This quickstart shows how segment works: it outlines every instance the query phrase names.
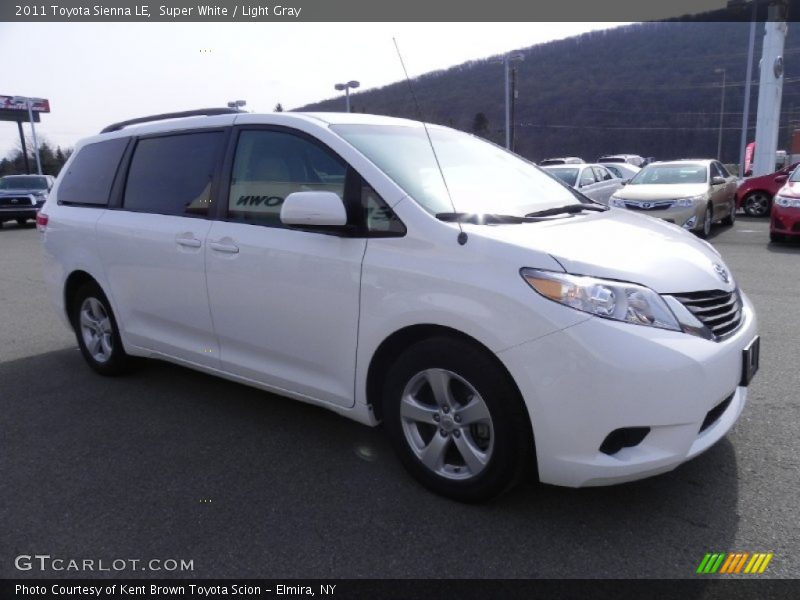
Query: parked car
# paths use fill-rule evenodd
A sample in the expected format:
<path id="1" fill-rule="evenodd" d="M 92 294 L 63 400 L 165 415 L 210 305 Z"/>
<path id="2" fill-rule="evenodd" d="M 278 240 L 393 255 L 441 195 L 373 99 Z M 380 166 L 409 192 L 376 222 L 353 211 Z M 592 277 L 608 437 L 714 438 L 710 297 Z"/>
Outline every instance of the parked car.
<path id="1" fill-rule="evenodd" d="M 757 217 L 769 216 L 773 198 L 780 188 L 783 187 L 790 175 L 800 163 L 795 162 L 770 174 L 746 179 L 740 184 L 736 192 L 737 204 L 747 215 Z"/>
<path id="2" fill-rule="evenodd" d="M 603 163 L 602 166 L 609 170 L 614 176 L 619 178 L 626 182 L 628 181 L 641 170 L 641 168 L 628 163 Z"/>
<path id="3" fill-rule="evenodd" d="M 596 161 L 599 163 L 627 163 L 641 168 L 645 164 L 645 159 L 639 155 L 627 154 L 619 154 L 617 155 L 610 155 L 602 156 Z"/>
<path id="4" fill-rule="evenodd" d="M 586 196 L 607 206 L 612 194 L 623 186 L 623 180 L 617 177 L 604 166 L 597 164 L 583 164 L 578 165 L 545 166 L 544 169 L 558 178 L 568 185 L 578 190 Z"/>
<path id="5" fill-rule="evenodd" d="M 87 365 L 104 376 L 125 373 L 136 356 L 162 359 L 317 405 L 368 425 L 382 423 L 404 466 L 424 485 L 441 494 L 467 501 L 484 500 L 534 473 L 544 482 L 569 486 L 606 485 L 666 472 L 706 450 L 730 430 L 745 405 L 748 385 L 759 362 L 754 308 L 714 249 L 684 231 L 633 212 L 612 210 L 589 200 L 521 158 L 479 138 L 444 127 L 388 117 L 343 113 L 236 113 L 215 109 L 162 115 L 116 124 L 77 144 L 37 220 L 42 235 L 47 288 L 59 315 L 73 331 Z"/>
<path id="6" fill-rule="evenodd" d="M 582 159 L 577 157 L 562 157 L 560 158 L 551 158 L 545 159 L 539 162 L 539 166 L 559 165 L 568 164 L 583 164 L 586 162 Z"/>
<path id="7" fill-rule="evenodd" d="M 16 221 L 20 226 L 25 225 L 28 220 L 35 220 L 38 213 L 54 183 L 55 179 L 48 175 L 8 175 L 0 178 L 0 227 L 4 221 Z"/>
<path id="8" fill-rule="evenodd" d="M 800 238 L 800 169 L 795 169 L 784 186 L 778 190 L 771 207 L 770 230 L 770 238 L 772 242 L 783 242 L 790 238 Z"/>
<path id="9" fill-rule="evenodd" d="M 652 163 L 643 168 L 624 188 L 616 192 L 610 199 L 611 206 L 638 211 L 674 223 L 703 237 L 707 237 L 714 222 L 721 221 L 727 225 L 733 225 L 736 215 L 735 196 L 736 180 L 718 160 L 685 160 Z"/>

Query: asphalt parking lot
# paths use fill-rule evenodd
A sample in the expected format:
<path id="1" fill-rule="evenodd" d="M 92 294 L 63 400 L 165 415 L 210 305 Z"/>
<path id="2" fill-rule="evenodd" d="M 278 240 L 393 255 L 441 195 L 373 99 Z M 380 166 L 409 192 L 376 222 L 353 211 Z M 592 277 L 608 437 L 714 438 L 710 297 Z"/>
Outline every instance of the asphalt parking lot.
<path id="1" fill-rule="evenodd" d="M 37 231 L 5 224 L 0 236 L 0 577 L 82 575 L 17 571 L 15 556 L 36 553 L 69 558 L 193 559 L 193 573 L 121 573 L 126 576 L 227 577 L 496 577 L 500 578 L 691 577 L 706 552 L 774 552 L 766 577 L 796 577 L 800 571 L 800 362 L 800 244 L 769 245 L 766 220 L 739 218 L 734 228 L 718 228 L 712 240 L 757 308 L 762 339 L 761 370 L 752 384 L 743 417 L 728 436 L 702 456 L 663 476 L 615 487 L 572 490 L 530 483 L 486 505 L 461 505 L 430 494 L 406 475 L 379 429 L 370 429 L 325 411 L 168 364 L 152 362 L 133 375 L 111 380 L 94 374 L 83 362 L 73 337 L 56 316 L 45 296 Z"/>

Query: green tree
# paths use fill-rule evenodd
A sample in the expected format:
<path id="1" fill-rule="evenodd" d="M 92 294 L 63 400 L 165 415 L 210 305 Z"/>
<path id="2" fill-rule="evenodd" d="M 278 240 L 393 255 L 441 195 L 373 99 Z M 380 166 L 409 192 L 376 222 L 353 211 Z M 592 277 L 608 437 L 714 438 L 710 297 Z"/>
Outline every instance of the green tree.
<path id="1" fill-rule="evenodd" d="M 281 103 L 279 101 L 274 108 L 274 112 L 279 112 L 277 113 L 284 112 L 284 110 Z"/>

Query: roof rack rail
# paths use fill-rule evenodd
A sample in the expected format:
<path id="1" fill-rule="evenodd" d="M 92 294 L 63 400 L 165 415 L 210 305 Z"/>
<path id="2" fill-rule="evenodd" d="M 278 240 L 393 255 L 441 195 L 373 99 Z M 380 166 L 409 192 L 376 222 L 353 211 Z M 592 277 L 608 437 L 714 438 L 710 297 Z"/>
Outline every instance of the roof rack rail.
<path id="1" fill-rule="evenodd" d="M 102 129 L 100 133 L 106 133 L 120 130 L 128 126 L 136 124 L 163 120 L 180 118 L 194 116 L 209 116 L 227 114 L 241 113 L 242 111 L 232 108 L 221 108 L 212 108 L 200 109 L 160 114 L 137 118 L 114 123 Z"/>

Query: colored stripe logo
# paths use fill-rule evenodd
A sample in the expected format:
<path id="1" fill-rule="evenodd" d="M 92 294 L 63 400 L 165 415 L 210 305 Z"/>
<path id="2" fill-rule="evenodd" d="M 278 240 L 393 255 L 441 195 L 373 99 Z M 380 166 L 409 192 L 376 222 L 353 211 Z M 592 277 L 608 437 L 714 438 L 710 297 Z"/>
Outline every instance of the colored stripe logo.
<path id="1" fill-rule="evenodd" d="M 759 574 L 764 573 L 773 556 L 773 553 L 758 553 L 736 552 L 734 553 L 706 553 L 696 571 L 697 574 Z"/>

